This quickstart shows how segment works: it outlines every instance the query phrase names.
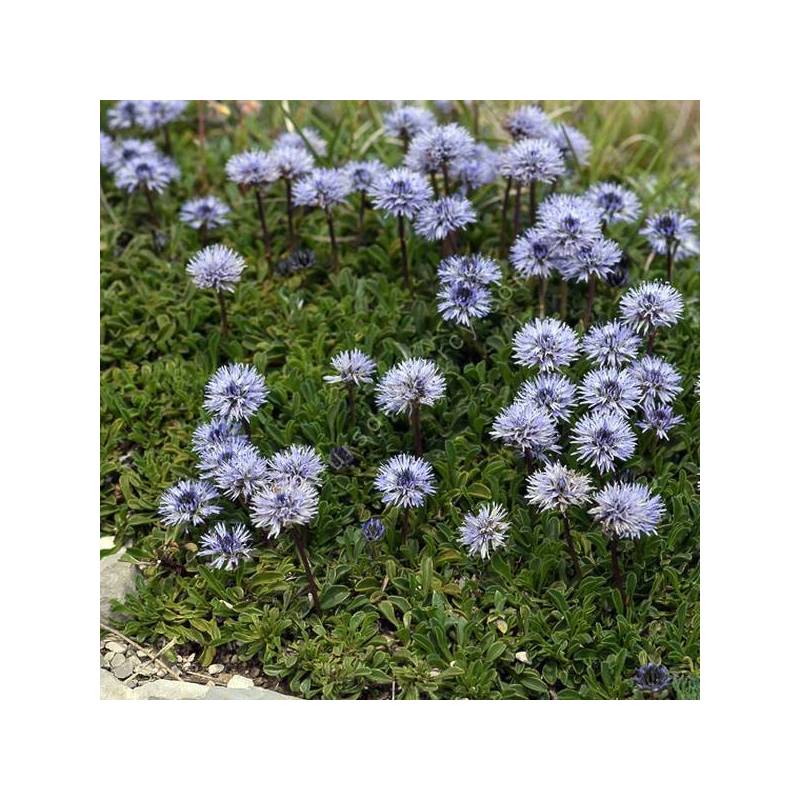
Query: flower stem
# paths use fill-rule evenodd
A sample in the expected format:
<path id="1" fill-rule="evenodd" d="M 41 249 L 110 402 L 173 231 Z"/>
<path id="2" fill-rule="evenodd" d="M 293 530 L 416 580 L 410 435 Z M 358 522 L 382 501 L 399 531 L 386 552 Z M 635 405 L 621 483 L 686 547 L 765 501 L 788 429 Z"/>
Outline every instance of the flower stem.
<path id="1" fill-rule="evenodd" d="M 146 198 L 151 222 L 155 228 L 160 228 L 160 224 L 154 201 L 153 194 L 149 187 L 145 185 L 144 188 Z"/>
<path id="2" fill-rule="evenodd" d="M 537 210 L 536 185 L 536 180 L 532 180 L 529 186 L 529 223 L 530 227 L 534 227 L 536 222 Z"/>
<path id="3" fill-rule="evenodd" d="M 398 224 L 402 263 L 406 288 L 410 291 L 411 289 L 411 279 L 409 270 L 408 257 L 405 235 L 405 227 L 403 214 L 398 216 Z"/>
<path id="4" fill-rule="evenodd" d="M 317 612 L 320 612 L 320 608 L 318 592 L 318 588 L 312 571 L 304 541 L 304 533 L 295 528 L 293 531 L 293 535 L 296 548 L 306 573 L 308 585 L 308 589 L 312 595 L 314 606 Z"/>
<path id="5" fill-rule="evenodd" d="M 430 172 L 430 177 L 434 193 L 435 198 L 439 199 L 440 193 L 437 178 L 435 172 Z"/>
<path id="6" fill-rule="evenodd" d="M 562 276 L 560 282 L 560 300 L 559 313 L 561 321 L 566 321 L 568 310 L 568 280 Z"/>
<path id="7" fill-rule="evenodd" d="M 521 197 L 522 191 L 521 184 L 517 181 L 514 205 L 513 226 L 513 236 L 515 240 L 519 233 L 521 222 Z"/>
<path id="8" fill-rule="evenodd" d="M 510 176 L 506 183 L 503 200 L 501 216 L 501 227 L 500 246 L 501 256 L 505 253 L 507 238 L 507 220 L 512 180 Z"/>
<path id="9" fill-rule="evenodd" d="M 590 324 L 592 319 L 593 305 L 596 287 L 596 281 L 597 279 L 595 274 L 591 274 L 589 277 L 588 284 L 586 306 L 583 320 L 584 326 L 584 330 L 588 330 Z"/>
<path id="10" fill-rule="evenodd" d="M 647 343 L 647 354 L 652 356 L 656 335 L 658 330 L 654 327 L 648 334 Z"/>
<path id="11" fill-rule="evenodd" d="M 567 548 L 574 567 L 577 578 L 581 580 L 583 575 L 571 531 L 568 515 L 565 512 L 562 517 L 563 523 L 562 529 Z"/>
<path id="12" fill-rule="evenodd" d="M 618 545 L 619 541 L 618 536 L 612 536 L 609 541 L 609 547 L 611 558 L 612 573 L 614 585 L 621 594 L 624 606 L 627 607 L 627 599 L 624 588 L 622 573 L 619 561 Z"/>
<path id="13" fill-rule="evenodd" d="M 446 163 L 442 165 L 443 182 L 445 195 L 450 195 L 449 182 L 449 178 L 447 165 Z"/>
<path id="14" fill-rule="evenodd" d="M 226 305 L 223 290 L 218 290 L 217 294 L 220 308 L 221 330 L 222 337 L 227 336 L 229 329 L 228 319 Z"/>
<path id="15" fill-rule="evenodd" d="M 672 283 L 673 263 L 674 251 L 672 242 L 668 240 L 667 247 L 667 278 L 668 282 Z"/>
<path id="16" fill-rule="evenodd" d="M 349 383 L 347 387 L 348 393 L 348 403 L 351 426 L 354 430 L 356 426 L 356 405 L 355 390 L 353 384 Z"/>
<path id="17" fill-rule="evenodd" d="M 333 217 L 332 212 L 328 209 L 326 213 L 327 222 L 332 252 L 332 262 L 334 270 L 337 271 L 339 266 L 338 249 L 335 234 Z"/>
<path id="18" fill-rule="evenodd" d="M 287 213 L 288 237 L 289 251 L 293 250 L 295 246 L 295 239 L 293 213 L 292 198 L 292 180 L 286 177 L 285 182 L 286 205 Z"/>
<path id="19" fill-rule="evenodd" d="M 365 191 L 360 191 L 360 200 L 358 220 L 358 241 L 359 245 L 362 245 L 364 240 L 364 224 L 367 201 L 367 196 Z"/>
<path id="20" fill-rule="evenodd" d="M 264 245 L 266 259 L 269 263 L 271 255 L 271 241 L 269 231 L 267 225 L 260 187 L 256 186 L 255 191 L 257 206 L 262 232 L 262 237 Z"/>
<path id="21" fill-rule="evenodd" d="M 169 155 L 173 154 L 172 153 L 172 146 L 168 128 L 167 124 L 163 126 L 164 142 L 165 152 Z"/>
<path id="22" fill-rule="evenodd" d="M 538 315 L 541 319 L 545 317 L 546 303 L 546 298 L 547 280 L 544 276 L 540 276 L 539 281 L 538 304 Z"/>
<path id="23" fill-rule="evenodd" d="M 404 545 L 408 539 L 410 526 L 409 521 L 409 509 L 405 506 L 402 511 L 401 518 L 401 541 Z"/>
<path id="24" fill-rule="evenodd" d="M 423 454 L 423 443 L 421 426 L 420 407 L 418 402 L 413 402 L 411 408 L 411 421 L 414 437 L 415 455 L 420 458 Z"/>

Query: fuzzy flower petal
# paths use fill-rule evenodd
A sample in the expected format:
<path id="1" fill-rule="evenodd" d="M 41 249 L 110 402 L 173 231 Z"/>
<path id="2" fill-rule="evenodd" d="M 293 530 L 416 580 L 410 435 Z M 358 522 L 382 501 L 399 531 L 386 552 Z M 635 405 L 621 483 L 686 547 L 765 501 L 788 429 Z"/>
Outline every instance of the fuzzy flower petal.
<path id="1" fill-rule="evenodd" d="M 267 462 L 268 472 L 267 477 L 270 482 L 277 483 L 288 483 L 307 482 L 315 486 L 321 484 L 321 475 L 325 470 L 325 466 L 321 458 L 312 447 L 294 444 L 287 448 L 274 454 Z"/>
<path id="2" fill-rule="evenodd" d="M 468 199 L 457 196 L 448 196 L 430 202 L 421 208 L 414 224 L 415 231 L 426 240 L 435 241 L 444 239 L 451 233 L 462 229 L 476 221 L 477 217 L 473 207 Z"/>
<path id="3" fill-rule="evenodd" d="M 442 284 L 458 282 L 466 282 L 474 285 L 487 287 L 491 284 L 499 284 L 502 277 L 501 271 L 496 261 L 480 254 L 454 255 L 446 258 L 440 262 L 438 269 L 438 278 Z"/>
<path id="4" fill-rule="evenodd" d="M 589 372 L 584 376 L 579 389 L 580 401 L 592 409 L 605 409 L 615 411 L 625 417 L 638 406 L 641 395 L 640 384 L 632 371 L 627 369 L 619 370 L 612 368 L 599 368 Z"/>
<path id="5" fill-rule="evenodd" d="M 603 367 L 619 368 L 637 357 L 642 340 L 630 327 L 616 320 L 607 323 L 593 326 L 585 335 L 581 343 L 582 350 L 590 360 Z"/>
<path id="6" fill-rule="evenodd" d="M 372 383 L 376 365 L 372 359 L 359 350 L 355 349 L 349 351 L 344 351 L 334 356 L 330 362 L 336 374 L 324 376 L 323 381 L 330 383 L 340 383 L 356 385 L 367 383 Z"/>
<path id="7" fill-rule="evenodd" d="M 205 227 L 208 231 L 228 224 L 227 216 L 230 212 L 229 206 L 214 196 L 192 198 L 183 204 L 179 213 L 179 219 L 194 229 L 200 229 Z"/>
<path id="8" fill-rule="evenodd" d="M 211 413 L 225 417 L 228 421 L 237 421 L 248 420 L 265 402 L 269 391 L 262 376 L 251 366 L 237 363 L 220 367 L 214 374 L 206 386 L 204 407 Z"/>
<path id="9" fill-rule="evenodd" d="M 566 171 L 564 160 L 559 149 L 552 143 L 544 139 L 524 139 L 512 145 L 500 155 L 499 166 L 499 172 L 503 177 L 510 178 L 516 183 L 527 185 L 533 182 L 552 183 Z"/>
<path id="10" fill-rule="evenodd" d="M 610 225 L 621 222 L 632 222 L 638 219 L 641 212 L 641 204 L 634 192 L 618 184 L 611 182 L 601 182 L 592 185 L 586 192 L 586 197 L 599 211 L 603 222 Z"/>
<path id="11" fill-rule="evenodd" d="M 209 482 L 188 479 L 182 481 L 165 491 L 161 498 L 158 512 L 165 524 L 172 526 L 199 525 L 205 522 L 208 518 L 220 513 L 223 509 L 213 502 L 219 498 L 216 489 Z"/>
<path id="12" fill-rule="evenodd" d="M 559 452 L 558 432 L 554 419 L 545 408 L 534 403 L 517 401 L 502 409 L 494 421 L 490 434 L 493 439 L 499 439 L 526 457 L 544 461 L 548 460 L 548 453 Z"/>
<path id="13" fill-rule="evenodd" d="M 404 361 L 392 368 L 381 377 L 376 392 L 378 408 L 388 414 L 410 413 L 415 404 L 431 406 L 444 396 L 446 386 L 444 378 L 434 362 L 413 357 Z"/>
<path id="14" fill-rule="evenodd" d="M 563 514 L 571 506 L 583 506 L 590 500 L 592 491 L 592 485 L 589 476 L 567 468 L 558 462 L 547 465 L 542 469 L 530 475 L 527 482 L 528 490 L 525 497 L 531 505 L 536 505 L 542 510 L 557 510 Z"/>
<path id="15" fill-rule="evenodd" d="M 267 538 L 275 538 L 285 530 L 294 526 L 302 526 L 307 524 L 317 515 L 319 498 L 317 489 L 308 482 L 270 483 L 258 491 L 251 500 L 251 518 L 255 528 L 267 528 Z"/>
<path id="16" fill-rule="evenodd" d="M 590 510 L 591 515 L 600 523 L 606 536 L 624 539 L 637 539 L 643 535 L 653 534 L 665 513 L 665 506 L 659 495 L 651 495 L 649 488 L 642 484 L 617 482 L 609 484 L 595 495 L 596 506 Z"/>
<path id="17" fill-rule="evenodd" d="M 466 514 L 460 530 L 460 542 L 467 547 L 470 556 L 480 555 L 482 559 L 488 558 L 491 550 L 496 550 L 506 545 L 506 534 L 511 525 L 507 518 L 506 508 L 499 504 L 481 504 L 477 514 Z"/>
<path id="18" fill-rule="evenodd" d="M 515 398 L 514 402 L 532 403 L 545 407 L 556 420 L 568 421 L 576 402 L 575 397 L 575 385 L 567 378 L 559 373 L 551 372 L 542 372 L 533 379 L 525 382 L 520 389 Z"/>
<path id="19" fill-rule="evenodd" d="M 222 245 L 216 244 L 207 247 L 196 253 L 187 265 L 186 270 L 191 276 L 196 286 L 200 288 L 209 288 L 219 291 L 233 292 L 246 265 L 243 258 L 236 252 Z"/>
<path id="20" fill-rule="evenodd" d="M 436 117 L 426 108 L 410 106 L 399 106 L 384 114 L 383 119 L 385 132 L 391 137 L 408 141 L 420 133 L 434 127 L 436 123 Z"/>
<path id="21" fill-rule="evenodd" d="M 515 334 L 513 342 L 513 356 L 516 363 L 530 367 L 538 366 L 543 371 L 559 370 L 578 358 L 578 337 L 572 329 L 560 320 L 546 318 L 533 320 Z"/>
<path id="22" fill-rule="evenodd" d="M 271 164 L 269 155 L 264 151 L 259 149 L 255 149 L 231 156 L 226 163 L 225 171 L 229 180 L 242 186 L 267 184 L 276 181 L 278 176 Z"/>
<path id="23" fill-rule="evenodd" d="M 378 177 L 369 193 L 375 208 L 383 210 L 396 217 L 412 218 L 416 216 L 424 205 L 429 202 L 433 195 L 432 187 L 425 177 L 414 171 L 404 168 L 390 169 L 385 175 Z"/>
<path id="24" fill-rule="evenodd" d="M 630 370 L 633 378 L 637 381 L 644 405 L 651 405 L 657 402 L 664 403 L 671 403 L 677 396 L 681 389 L 681 377 L 678 371 L 668 362 L 657 356 L 646 355 L 632 364 Z"/>
<path id="25" fill-rule="evenodd" d="M 343 171 L 338 169 L 319 168 L 314 170 L 307 176 L 301 179 L 293 188 L 292 201 L 295 206 L 304 206 L 317 207 L 329 212 L 334 207 L 345 202 L 349 191 L 349 180 Z"/>
<path id="26" fill-rule="evenodd" d="M 624 320 L 638 331 L 649 332 L 656 328 L 674 325 L 682 316 L 684 305 L 680 293 L 671 286 L 660 282 L 647 282 L 627 291 L 620 301 L 620 313 Z"/>
<path id="27" fill-rule="evenodd" d="M 560 262 L 557 256 L 557 249 L 552 245 L 551 238 L 543 228 L 530 228 L 518 237 L 512 245 L 509 256 L 510 263 L 518 274 L 526 280 L 533 277 L 548 278 L 558 267 Z"/>
<path id="28" fill-rule="evenodd" d="M 616 412 L 601 409 L 589 413 L 580 418 L 576 423 L 571 440 L 574 445 L 578 460 L 597 468 L 601 474 L 613 470 L 617 461 L 626 461 L 633 455 L 636 445 L 636 439 L 632 428 L 625 418 Z"/>
<path id="29" fill-rule="evenodd" d="M 426 497 L 435 493 L 435 482 L 431 465 L 423 459 L 406 454 L 400 454 L 381 464 L 374 483 L 375 488 L 382 494 L 382 500 L 385 504 L 402 508 L 421 507 Z"/>
<path id="30" fill-rule="evenodd" d="M 251 535 L 245 526 L 239 523 L 230 526 L 224 523 L 217 523 L 211 530 L 202 536 L 200 540 L 201 548 L 198 552 L 198 555 L 211 557 L 210 567 L 218 569 L 232 570 L 236 568 L 241 561 L 248 560 L 252 554 Z"/>

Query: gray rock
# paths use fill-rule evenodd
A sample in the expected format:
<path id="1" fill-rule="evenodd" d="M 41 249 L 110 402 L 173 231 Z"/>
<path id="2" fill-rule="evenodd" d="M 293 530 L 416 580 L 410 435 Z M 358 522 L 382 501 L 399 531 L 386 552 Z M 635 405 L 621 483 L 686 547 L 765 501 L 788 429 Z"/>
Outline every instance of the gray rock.
<path id="1" fill-rule="evenodd" d="M 100 669 L 100 700 L 125 700 L 134 699 L 135 695 L 133 691 L 112 675 L 109 671 Z"/>
<path id="2" fill-rule="evenodd" d="M 110 668 L 115 669 L 120 666 L 126 661 L 124 654 L 120 653 L 114 653 L 112 657 L 109 662 Z"/>
<path id="3" fill-rule="evenodd" d="M 298 699 L 289 696 L 280 694 L 276 692 L 256 687 L 238 689 L 226 687 L 216 687 L 209 690 L 203 699 L 210 700 L 293 700 Z"/>
<path id="4" fill-rule="evenodd" d="M 113 672 L 116 678 L 123 680 L 131 676 L 134 670 L 134 665 L 131 659 L 126 659 L 122 664 L 114 668 Z"/>
<path id="5" fill-rule="evenodd" d="M 121 643 L 114 640 L 109 640 L 104 643 L 105 649 L 114 653 L 125 653 L 127 649 L 127 646 Z"/>
<path id="6" fill-rule="evenodd" d="M 251 688 L 255 685 L 252 679 L 239 675 L 234 675 L 228 680 L 227 687 L 230 689 L 242 689 Z"/>
<path id="7" fill-rule="evenodd" d="M 126 549 L 122 549 L 100 561 L 100 613 L 101 621 L 109 621 L 111 613 L 111 600 L 123 600 L 129 594 L 135 592 L 135 578 L 138 571 L 134 565 L 120 560 Z"/>
<path id="8" fill-rule="evenodd" d="M 224 665 L 220 664 L 212 664 L 207 668 L 207 672 L 211 675 L 215 675 L 220 673 L 224 671 Z"/>
<path id="9" fill-rule="evenodd" d="M 135 690 L 134 694 L 137 699 L 171 700 L 190 699 L 202 699 L 209 690 L 207 686 L 194 683 L 162 679 L 143 684 Z"/>

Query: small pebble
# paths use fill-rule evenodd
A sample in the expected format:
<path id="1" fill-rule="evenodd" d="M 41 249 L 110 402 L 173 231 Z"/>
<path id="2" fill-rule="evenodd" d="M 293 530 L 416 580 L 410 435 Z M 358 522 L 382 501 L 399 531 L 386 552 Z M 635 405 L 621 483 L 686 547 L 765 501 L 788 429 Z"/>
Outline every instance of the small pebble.
<path id="1" fill-rule="evenodd" d="M 209 666 L 207 670 L 210 675 L 215 675 L 221 673 L 224 669 L 224 665 L 220 664 L 213 664 Z"/>
<path id="2" fill-rule="evenodd" d="M 158 669 L 156 673 L 156 674 L 158 678 L 162 678 L 167 674 L 165 670 L 163 669 Z"/>
<path id="3" fill-rule="evenodd" d="M 123 644 L 114 640 L 108 640 L 104 645 L 106 650 L 115 653 L 125 653 L 127 648 L 126 645 Z"/>
<path id="4" fill-rule="evenodd" d="M 124 660 L 125 662 L 118 666 L 113 670 L 115 677 L 121 680 L 130 677 L 133 672 L 133 666 L 130 660 Z"/>
<path id="5" fill-rule="evenodd" d="M 115 653 L 109 663 L 112 669 L 115 669 L 120 666 L 126 661 L 125 656 L 121 653 Z"/>

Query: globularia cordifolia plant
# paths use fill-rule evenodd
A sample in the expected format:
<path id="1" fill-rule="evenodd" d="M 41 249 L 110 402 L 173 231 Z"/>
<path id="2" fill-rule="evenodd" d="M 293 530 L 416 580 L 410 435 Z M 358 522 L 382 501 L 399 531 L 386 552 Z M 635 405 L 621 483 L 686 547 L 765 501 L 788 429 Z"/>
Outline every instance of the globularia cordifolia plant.
<path id="1" fill-rule="evenodd" d="M 676 324 L 683 314 L 684 304 L 680 293 L 671 286 L 660 282 L 646 282 L 628 290 L 620 301 L 620 315 L 635 330 L 647 335 L 647 353 L 652 354 L 656 336 L 659 329 Z"/>
<path id="2" fill-rule="evenodd" d="M 333 270 L 338 270 L 339 260 L 333 213 L 333 209 L 337 206 L 345 203 L 349 189 L 348 178 L 342 170 L 336 169 L 318 168 L 312 170 L 310 174 L 303 178 L 294 186 L 292 198 L 294 205 L 320 208 L 325 213 L 331 248 Z"/>
<path id="3" fill-rule="evenodd" d="M 131 193 L 138 191 L 143 192 L 146 198 L 152 223 L 156 228 L 160 225 L 154 199 L 154 195 L 161 195 L 169 183 L 177 179 L 180 175 L 180 171 L 175 163 L 169 158 L 157 152 L 146 152 L 126 160 L 118 166 L 114 172 L 115 183 L 117 187 Z"/>
<path id="4" fill-rule="evenodd" d="M 228 179 L 237 184 L 242 192 L 252 189 L 255 196 L 259 219 L 261 227 L 265 257 L 269 263 L 271 256 L 271 237 L 268 226 L 265 212 L 263 194 L 266 187 L 278 178 L 266 152 L 260 149 L 254 149 L 243 153 L 234 155 L 229 158 L 225 168 Z"/>
<path id="5" fill-rule="evenodd" d="M 221 330 L 223 336 L 228 333 L 229 327 L 225 299 L 225 292 L 233 293 L 236 286 L 246 265 L 243 258 L 236 252 L 222 245 L 217 244 L 206 247 L 194 255 L 187 265 L 186 270 L 190 274 L 195 285 L 199 288 L 213 290 L 217 296 L 220 308 Z"/>
<path id="6" fill-rule="evenodd" d="M 446 384 L 443 376 L 433 361 L 417 358 L 410 358 L 392 368 L 381 377 L 377 387 L 376 394 L 378 407 L 386 414 L 395 415 L 404 413 L 409 415 L 414 437 L 415 454 L 421 457 L 423 453 L 423 441 L 420 412 L 421 406 L 431 406 L 444 396 Z"/>
<path id="7" fill-rule="evenodd" d="M 332 358 L 331 363 L 335 374 L 323 376 L 323 381 L 332 384 L 341 384 L 346 387 L 348 395 L 348 405 L 351 425 L 354 429 L 356 422 L 356 388 L 363 384 L 371 384 L 377 367 L 374 361 L 368 356 L 358 349 L 340 352 Z"/>
<path id="8" fill-rule="evenodd" d="M 464 127 L 456 123 L 438 125 L 418 133 L 411 141 L 404 162 L 406 167 L 419 173 L 429 176 L 434 193 L 438 198 L 440 194 L 437 175 L 442 174 L 444 195 L 449 195 L 451 186 L 450 176 L 459 162 L 470 155 L 474 146 L 474 139 Z"/>
<path id="9" fill-rule="evenodd" d="M 369 204 L 368 194 L 377 180 L 387 172 L 388 168 L 380 161 L 372 159 L 365 161 L 352 161 L 345 165 L 344 172 L 349 184 L 349 193 L 357 193 L 359 198 L 358 221 L 358 238 L 359 244 L 363 243 L 366 210 Z"/>
<path id="10" fill-rule="evenodd" d="M 436 118 L 430 110 L 417 106 L 405 106 L 401 105 L 387 112 L 383 116 L 384 129 L 387 135 L 401 141 L 404 153 L 408 151 L 409 142 L 417 135 L 432 128 L 436 125 Z"/>
<path id="11" fill-rule="evenodd" d="M 202 197 L 195 197 L 185 202 L 181 207 L 179 214 L 180 221 L 199 231 L 201 240 L 205 245 L 207 241 L 209 232 L 229 224 L 228 216 L 232 210 L 227 204 L 212 195 Z"/>
<path id="12" fill-rule="evenodd" d="M 666 256 L 667 268 L 667 279 L 671 284 L 673 275 L 673 264 L 696 254 L 697 250 L 697 240 L 694 234 L 696 222 L 675 210 L 668 210 L 648 217 L 641 232 L 648 240 L 654 253 Z"/>
<path id="13" fill-rule="evenodd" d="M 311 172 L 314 163 L 311 154 L 303 147 L 289 146 L 276 144 L 267 157 L 267 165 L 271 175 L 277 180 L 282 180 L 285 188 L 285 193 L 288 233 L 288 247 L 290 251 L 294 250 L 296 243 L 296 238 L 293 213 L 293 185 L 298 181 L 306 177 Z"/>
<path id="14" fill-rule="evenodd" d="M 425 503 L 425 498 L 434 494 L 436 485 L 431 465 L 425 459 L 406 454 L 401 454 L 392 457 L 380 465 L 374 483 L 375 488 L 381 493 L 381 499 L 386 506 L 400 508 L 402 527 L 402 542 L 407 540 L 410 528 L 409 517 L 409 509 L 421 507 Z"/>
<path id="15" fill-rule="evenodd" d="M 460 530 L 460 541 L 468 550 L 470 556 L 480 555 L 481 559 L 487 559 L 493 550 L 498 550 L 506 545 L 506 535 L 511 525 L 507 518 L 507 511 L 501 504 L 493 503 L 480 505 L 477 514 L 466 514 Z"/>

